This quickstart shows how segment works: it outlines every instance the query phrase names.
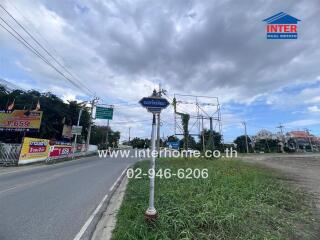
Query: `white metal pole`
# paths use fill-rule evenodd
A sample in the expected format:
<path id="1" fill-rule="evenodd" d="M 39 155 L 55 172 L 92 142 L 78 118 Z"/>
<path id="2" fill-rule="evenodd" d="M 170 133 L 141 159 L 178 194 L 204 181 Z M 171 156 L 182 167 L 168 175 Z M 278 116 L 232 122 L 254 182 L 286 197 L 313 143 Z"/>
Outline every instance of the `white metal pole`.
<path id="1" fill-rule="evenodd" d="M 151 151 L 152 155 L 151 158 L 150 167 L 149 171 L 152 171 L 150 175 L 149 173 L 150 181 L 150 189 L 149 202 L 149 206 L 145 214 L 146 218 L 150 220 L 152 220 L 156 218 L 157 217 L 157 213 L 155 208 L 154 205 L 154 194 L 155 174 L 155 154 L 156 134 L 156 116 L 157 115 L 153 114 L 152 128 L 151 137 Z"/>
<path id="2" fill-rule="evenodd" d="M 72 158 L 76 157 L 75 156 L 76 147 L 77 137 L 78 134 L 75 134 L 74 144 L 73 149 L 73 154 Z M 81 125 L 80 124 L 80 121 L 83 109 L 81 108 L 79 112 L 77 126 Z"/>
<path id="3" fill-rule="evenodd" d="M 86 151 L 89 151 L 89 147 L 90 143 L 91 132 L 93 120 L 93 112 L 95 105 L 95 104 L 98 99 L 99 98 L 96 98 L 92 100 L 91 103 L 91 107 L 90 120 L 87 134 L 86 145 Z"/>

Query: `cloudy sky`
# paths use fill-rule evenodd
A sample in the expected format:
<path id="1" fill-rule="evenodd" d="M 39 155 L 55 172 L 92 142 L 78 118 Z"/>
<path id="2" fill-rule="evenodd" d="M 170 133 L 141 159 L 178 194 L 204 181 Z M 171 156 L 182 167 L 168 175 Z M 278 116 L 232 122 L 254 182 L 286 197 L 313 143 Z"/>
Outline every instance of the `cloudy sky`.
<path id="1" fill-rule="evenodd" d="M 320 58 L 319 21 L 320 1 L 316 0 L 303 1 L 293 0 L 280 1 L 276 0 L 235 1 L 225 0 L 164 0 L 160 1 L 132 0 L 107 1 L 99 0 L 32 0 L 0 1 L 1 5 L 9 12 L 61 63 L 70 70 L 83 87 L 77 89 L 0 27 L 0 77 L 25 89 L 34 89 L 53 92 L 65 99 L 87 100 L 94 92 L 106 104 L 115 104 L 115 116 L 110 125 L 123 133 L 122 138 L 128 137 L 128 128 L 131 127 L 132 136 L 146 137 L 150 135 L 150 115 L 137 104 L 139 99 L 150 94 L 160 82 L 170 98 L 177 94 L 187 94 L 218 97 L 221 104 L 222 127 L 226 142 L 230 142 L 237 136 L 243 133 L 242 120 L 247 122 L 249 135 L 263 128 L 276 132 L 280 122 L 289 130 L 309 128 L 314 134 L 320 134 Z M 261 20 L 283 11 L 299 19 L 298 40 L 266 40 L 265 23 Z M 173 109 L 169 108 L 163 114 L 163 132 L 165 136 L 173 133 L 174 129 Z M 0 16 L 23 36 L 27 41 L 33 44 L 32 40 L 0 7 Z M 36 45 L 39 51 L 56 67 L 56 63 Z M 181 111 L 194 111 L 189 105 L 181 106 Z M 203 99 L 203 102 L 214 103 L 212 99 Z M 205 107 L 208 112 L 213 111 L 209 105 Z M 192 102 L 193 98 L 180 100 Z M 197 122 L 196 127 L 191 130 L 197 133 Z M 6 24 L 0 19 L 1 25 Z"/>

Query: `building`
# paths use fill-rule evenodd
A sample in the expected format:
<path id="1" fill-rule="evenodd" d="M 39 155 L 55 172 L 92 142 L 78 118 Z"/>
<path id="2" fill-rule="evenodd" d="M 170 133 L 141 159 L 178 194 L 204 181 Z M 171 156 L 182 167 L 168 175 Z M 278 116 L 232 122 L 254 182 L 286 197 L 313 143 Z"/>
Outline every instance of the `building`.
<path id="1" fill-rule="evenodd" d="M 286 137 L 287 147 L 293 150 L 300 151 L 318 151 L 320 147 L 320 138 L 315 136 L 311 134 L 307 131 L 292 131 L 287 133 L 285 137 Z"/>

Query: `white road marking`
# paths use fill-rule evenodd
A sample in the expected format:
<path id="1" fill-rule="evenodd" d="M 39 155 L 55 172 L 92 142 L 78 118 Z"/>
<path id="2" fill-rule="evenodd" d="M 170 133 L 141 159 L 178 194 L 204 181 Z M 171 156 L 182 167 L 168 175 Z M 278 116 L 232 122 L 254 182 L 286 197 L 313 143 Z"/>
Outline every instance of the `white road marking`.
<path id="1" fill-rule="evenodd" d="M 74 160 L 70 161 L 64 161 L 60 162 L 50 165 L 40 165 L 36 166 L 32 165 L 28 166 L 20 166 L 15 168 L 19 168 L 17 170 L 9 171 L 4 171 L 6 170 L 0 171 L 0 176 L 7 175 L 13 173 L 29 171 L 36 169 L 47 168 L 58 166 L 60 166 L 70 164 L 70 166 L 72 165 L 73 161 L 74 161 L 74 163 L 85 160 L 92 157 L 86 157 L 78 159 L 75 161 Z M 39 162 L 39 164 L 44 164 L 44 160 L 43 162 Z"/>
<path id="2" fill-rule="evenodd" d="M 121 174 L 117 179 L 109 190 L 110 192 L 113 191 L 114 188 L 120 179 L 127 170 L 130 165 L 130 163 L 124 170 Z"/>
<path id="3" fill-rule="evenodd" d="M 108 192 L 103 198 L 99 204 L 96 208 L 95 210 L 90 216 L 85 223 L 81 229 L 78 233 L 73 240 L 80 240 L 83 235 L 91 223 L 94 218 L 97 214 L 106 200 L 109 194 Z M 121 178 L 127 169 L 131 164 L 129 164 L 120 175 L 114 183 L 110 189 L 110 191 L 112 191 L 114 187 L 115 187 L 117 183 Z"/>

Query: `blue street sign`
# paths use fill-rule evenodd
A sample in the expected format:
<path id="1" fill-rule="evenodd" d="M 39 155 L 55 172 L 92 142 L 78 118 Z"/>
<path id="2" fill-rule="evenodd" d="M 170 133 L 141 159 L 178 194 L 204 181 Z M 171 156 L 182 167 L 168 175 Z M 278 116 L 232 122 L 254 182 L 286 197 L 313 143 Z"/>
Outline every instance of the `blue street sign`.
<path id="1" fill-rule="evenodd" d="M 178 150 L 180 145 L 180 141 L 170 141 L 172 142 L 167 142 L 167 144 L 166 144 L 168 148 L 173 149 L 174 149 Z"/>
<path id="2" fill-rule="evenodd" d="M 157 97 L 143 97 L 139 102 L 143 107 L 147 108 L 148 111 L 154 113 L 160 113 L 162 109 L 163 109 L 169 106 L 170 103 L 166 100 L 168 99 Z"/>

